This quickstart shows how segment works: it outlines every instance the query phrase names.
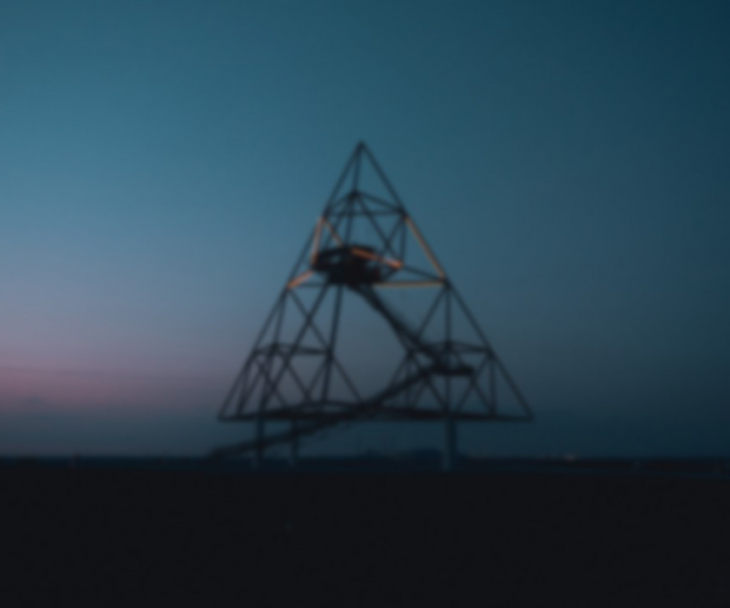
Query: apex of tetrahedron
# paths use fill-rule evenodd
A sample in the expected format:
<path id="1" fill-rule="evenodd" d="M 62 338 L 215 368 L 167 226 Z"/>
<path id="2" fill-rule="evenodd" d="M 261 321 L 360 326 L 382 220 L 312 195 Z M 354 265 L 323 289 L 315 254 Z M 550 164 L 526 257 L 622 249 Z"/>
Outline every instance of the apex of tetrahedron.
<path id="1" fill-rule="evenodd" d="M 313 229 L 309 257 L 301 260 L 287 281 L 289 286 L 298 286 L 319 276 L 330 282 L 350 285 L 369 284 L 375 287 L 439 287 L 446 279 L 446 273 L 374 157 L 364 143 L 359 142 L 338 179 L 334 191 Z"/>

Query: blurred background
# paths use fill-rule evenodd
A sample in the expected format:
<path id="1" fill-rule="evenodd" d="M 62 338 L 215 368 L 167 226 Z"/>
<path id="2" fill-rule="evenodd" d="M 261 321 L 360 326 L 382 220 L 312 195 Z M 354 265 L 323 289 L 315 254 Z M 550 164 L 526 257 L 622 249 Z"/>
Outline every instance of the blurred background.
<path id="1" fill-rule="evenodd" d="M 249 434 L 249 427 L 215 421 L 219 407 L 355 144 L 366 141 L 537 414 L 534 423 L 461 426 L 461 450 L 473 455 L 727 456 L 729 423 L 730 261 L 730 114 L 730 9 L 718 2 L 633 1 L 337 2 L 134 1 L 112 2 L 31 0 L 0 5 L 0 454 L 196 455 Z M 303 454 L 354 454 L 370 449 L 389 453 L 441 445 L 440 425 L 364 425 L 312 442 Z M 372 372 L 364 366 L 352 374 L 369 383 Z"/>

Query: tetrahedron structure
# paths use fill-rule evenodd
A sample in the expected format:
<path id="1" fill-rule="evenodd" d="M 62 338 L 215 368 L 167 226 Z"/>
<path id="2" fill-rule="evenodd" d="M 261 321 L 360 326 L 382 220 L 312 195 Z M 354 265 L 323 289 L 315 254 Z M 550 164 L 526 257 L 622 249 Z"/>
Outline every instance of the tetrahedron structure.
<path id="1" fill-rule="evenodd" d="M 453 460 L 456 421 L 531 420 L 530 408 L 368 148 L 361 142 L 352 153 L 261 331 L 219 412 L 222 421 L 255 421 L 255 439 L 215 451 L 218 456 L 252 451 L 259 459 L 267 447 L 285 442 L 295 454 L 300 438 L 343 423 L 365 420 L 443 420 L 446 428 L 445 466 L 449 468 Z M 349 369 L 341 354 L 348 349 L 364 353 L 370 340 L 367 323 L 383 328 L 393 338 L 388 355 L 396 354 L 388 373 L 364 389 L 355 382 L 359 369 Z M 362 328 L 357 344 L 341 344 L 344 326 L 343 308 L 354 304 L 358 312 L 355 322 Z M 393 294 L 404 291 L 417 293 L 417 298 L 407 301 L 407 310 L 398 310 Z M 382 359 L 378 352 L 368 354 L 371 360 Z M 361 357 L 357 367 L 368 367 Z"/>

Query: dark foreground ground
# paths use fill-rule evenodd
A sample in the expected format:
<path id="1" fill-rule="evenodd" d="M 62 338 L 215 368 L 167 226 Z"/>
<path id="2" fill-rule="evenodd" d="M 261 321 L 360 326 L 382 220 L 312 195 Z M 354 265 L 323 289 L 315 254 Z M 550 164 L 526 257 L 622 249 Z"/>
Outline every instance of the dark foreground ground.
<path id="1" fill-rule="evenodd" d="M 298 606 L 302 605 L 437 606 L 730 606 L 730 481 L 585 472 L 571 475 L 502 471 L 450 475 L 373 473 L 290 474 L 48 467 L 37 465 L 0 466 L 0 606 Z"/>

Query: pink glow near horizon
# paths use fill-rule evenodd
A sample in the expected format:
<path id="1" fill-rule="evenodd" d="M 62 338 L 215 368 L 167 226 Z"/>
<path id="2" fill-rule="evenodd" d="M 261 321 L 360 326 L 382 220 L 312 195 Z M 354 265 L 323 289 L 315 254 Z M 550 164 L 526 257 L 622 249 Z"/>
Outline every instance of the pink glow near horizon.
<path id="1" fill-rule="evenodd" d="M 19 367 L 3 367 L 0 377 L 0 410 L 81 410 L 120 406 L 173 407 L 177 405 L 209 405 L 220 399 L 227 388 L 228 379 L 218 376 L 208 375 L 121 373 L 80 370 L 59 370 Z"/>

